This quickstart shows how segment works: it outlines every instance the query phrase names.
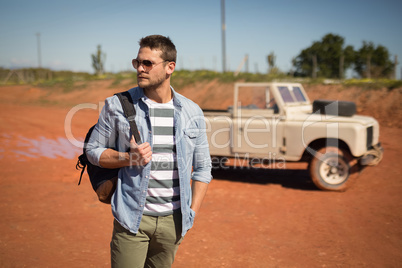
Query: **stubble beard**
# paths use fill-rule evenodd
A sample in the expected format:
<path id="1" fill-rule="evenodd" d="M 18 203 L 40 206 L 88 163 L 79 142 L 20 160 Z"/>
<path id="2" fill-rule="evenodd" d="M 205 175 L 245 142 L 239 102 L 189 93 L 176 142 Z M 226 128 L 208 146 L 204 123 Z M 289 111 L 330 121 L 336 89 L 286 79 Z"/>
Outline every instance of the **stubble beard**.
<path id="1" fill-rule="evenodd" d="M 138 82 L 139 87 L 143 88 L 144 90 L 151 91 L 155 90 L 160 87 L 161 87 L 165 80 L 166 79 L 161 78 L 157 78 L 159 79 L 151 81 L 148 79 L 147 78 L 145 83 L 141 82 Z"/>

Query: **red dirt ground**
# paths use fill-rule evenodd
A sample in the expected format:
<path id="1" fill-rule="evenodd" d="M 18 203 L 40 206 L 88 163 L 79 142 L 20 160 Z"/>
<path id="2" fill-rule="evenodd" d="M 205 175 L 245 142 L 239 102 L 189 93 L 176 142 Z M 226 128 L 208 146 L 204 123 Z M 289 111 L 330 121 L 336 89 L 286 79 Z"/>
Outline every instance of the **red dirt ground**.
<path id="1" fill-rule="evenodd" d="M 287 170 L 233 168 L 213 172 L 214 178 L 194 226 L 186 236 L 177 254 L 173 268 L 190 267 L 400 267 L 402 263 L 402 168 L 400 164 L 402 150 L 401 103 L 401 90 L 362 91 L 355 89 L 342 90 L 334 86 L 323 87 L 311 86 L 307 88 L 311 99 L 321 98 L 351 100 L 356 101 L 360 113 L 374 116 L 380 121 L 381 131 L 380 138 L 385 150 L 384 159 L 378 166 L 365 169 L 359 177 L 354 187 L 343 193 L 317 191 L 301 164 L 287 164 Z M 66 143 L 65 120 L 74 105 L 86 103 L 98 104 L 106 97 L 130 87 L 126 82 L 111 88 L 111 81 L 98 81 L 88 84 L 85 89 L 64 93 L 55 89 L 44 89 L 27 86 L 0 86 L 0 156 L 1 180 L 0 210 L 3 218 L 0 222 L 0 267 L 109 267 L 109 245 L 112 229 L 112 217 L 109 206 L 98 202 L 85 174 L 81 185 L 77 186 L 79 171 L 75 170 L 76 158 L 80 150 Z M 184 95 L 193 99 L 205 108 L 221 108 L 213 105 L 224 104 L 223 98 L 207 98 L 215 93 L 230 96 L 232 85 L 221 86 L 214 83 L 206 83 L 181 90 Z M 72 119 L 72 135 L 78 139 L 82 139 L 91 125 L 96 122 L 98 111 L 89 108 L 78 111 Z"/>

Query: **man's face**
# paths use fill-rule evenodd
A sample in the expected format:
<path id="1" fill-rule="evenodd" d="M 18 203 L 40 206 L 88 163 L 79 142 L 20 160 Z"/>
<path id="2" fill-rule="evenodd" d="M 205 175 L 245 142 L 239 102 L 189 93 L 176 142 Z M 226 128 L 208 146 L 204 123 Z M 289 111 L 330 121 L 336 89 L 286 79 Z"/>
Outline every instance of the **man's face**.
<path id="1" fill-rule="evenodd" d="M 167 78 L 167 70 L 168 68 L 165 61 L 161 57 L 161 50 L 152 50 L 147 47 L 140 48 L 136 59 L 141 62 L 145 60 L 151 61 L 153 65 L 152 65 L 151 69 L 141 64 L 137 68 L 137 80 L 138 84 L 141 88 L 148 89 L 154 89 L 161 85 Z"/>

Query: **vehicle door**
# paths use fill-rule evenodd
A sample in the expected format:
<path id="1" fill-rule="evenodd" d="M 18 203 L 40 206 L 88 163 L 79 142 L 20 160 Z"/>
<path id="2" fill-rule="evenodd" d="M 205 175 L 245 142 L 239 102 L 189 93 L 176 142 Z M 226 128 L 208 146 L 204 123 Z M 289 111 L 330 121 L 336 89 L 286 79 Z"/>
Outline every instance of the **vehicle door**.
<path id="1" fill-rule="evenodd" d="M 238 104 L 234 106 L 232 140 L 232 152 L 239 155 L 266 158 L 273 158 L 279 150 L 277 131 L 279 120 L 279 112 L 273 95 L 272 95 L 268 84 L 238 84 L 235 89 L 235 100 Z"/>

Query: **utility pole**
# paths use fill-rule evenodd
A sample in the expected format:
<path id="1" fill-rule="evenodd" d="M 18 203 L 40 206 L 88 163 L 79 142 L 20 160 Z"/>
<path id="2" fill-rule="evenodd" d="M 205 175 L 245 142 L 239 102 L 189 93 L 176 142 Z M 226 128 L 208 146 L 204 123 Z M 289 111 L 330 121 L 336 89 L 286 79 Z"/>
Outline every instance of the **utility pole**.
<path id="1" fill-rule="evenodd" d="M 221 17 L 222 35 L 222 71 L 225 72 L 226 72 L 226 47 L 225 32 L 226 28 L 225 21 L 225 0 L 221 0 Z"/>
<path id="2" fill-rule="evenodd" d="M 235 77 L 239 74 L 244 64 L 248 62 L 248 54 L 246 54 L 242 61 L 238 67 L 238 68 L 234 74 Z M 248 70 L 248 67 L 247 68 Z"/>
<path id="3" fill-rule="evenodd" d="M 38 68 L 41 68 L 41 56 L 40 41 L 40 33 L 36 33 L 37 39 L 37 44 L 38 60 Z"/>
<path id="4" fill-rule="evenodd" d="M 314 53 L 314 55 L 312 55 L 312 78 L 315 79 L 317 78 L 317 72 L 316 74 L 317 68 L 317 57 Z"/>

